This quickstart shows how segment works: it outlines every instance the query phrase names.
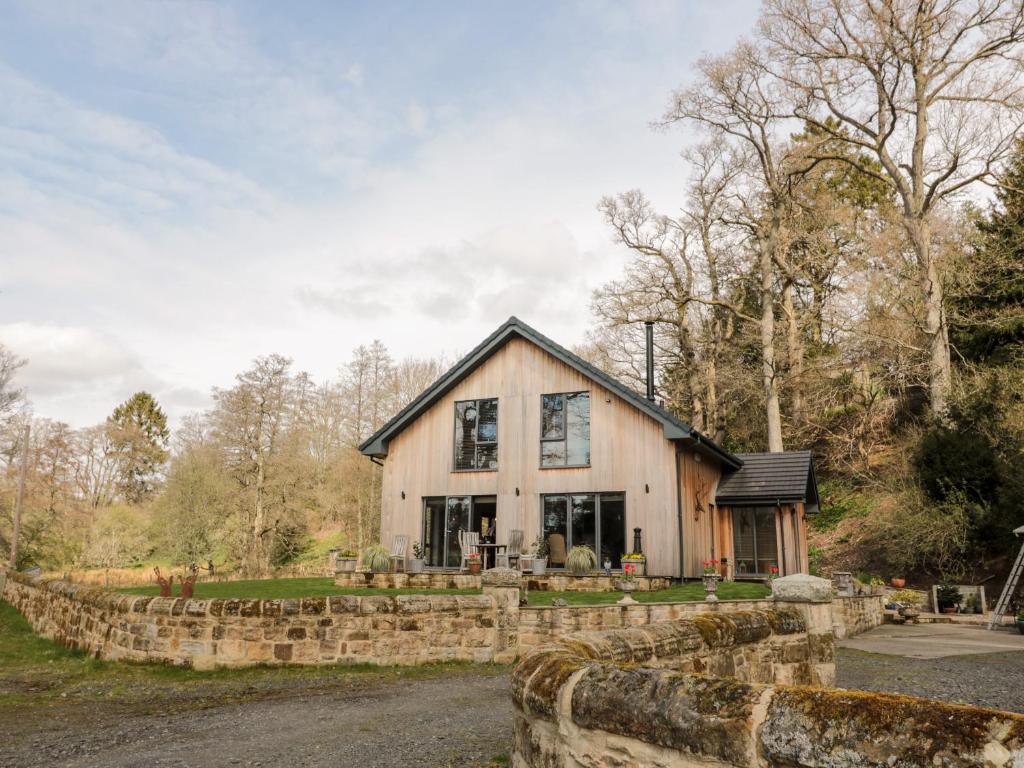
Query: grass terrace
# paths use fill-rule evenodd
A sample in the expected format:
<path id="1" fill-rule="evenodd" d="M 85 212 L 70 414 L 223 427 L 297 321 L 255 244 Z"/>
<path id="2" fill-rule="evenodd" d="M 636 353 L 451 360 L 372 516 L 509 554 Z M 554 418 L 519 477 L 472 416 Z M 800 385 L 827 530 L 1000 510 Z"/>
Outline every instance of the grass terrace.
<path id="1" fill-rule="evenodd" d="M 336 586 L 332 578 L 285 578 L 244 581 L 207 582 L 196 584 L 194 597 L 201 598 L 278 599 L 350 594 L 366 596 L 372 595 L 479 594 L 479 590 L 466 589 L 458 590 L 345 588 Z M 550 606 L 555 599 L 560 599 L 571 605 L 596 605 L 616 603 L 623 596 L 621 592 L 545 592 L 536 590 L 529 593 L 529 605 L 539 607 Z M 690 582 L 654 592 L 634 592 L 633 597 L 639 602 L 698 602 L 704 600 L 705 594 L 701 582 Z M 770 595 L 770 589 L 761 582 L 721 582 L 718 588 L 719 599 L 761 599 Z M 120 593 L 154 596 L 159 595 L 159 587 L 154 586 L 121 588 Z M 175 595 L 180 588 L 175 586 Z"/>

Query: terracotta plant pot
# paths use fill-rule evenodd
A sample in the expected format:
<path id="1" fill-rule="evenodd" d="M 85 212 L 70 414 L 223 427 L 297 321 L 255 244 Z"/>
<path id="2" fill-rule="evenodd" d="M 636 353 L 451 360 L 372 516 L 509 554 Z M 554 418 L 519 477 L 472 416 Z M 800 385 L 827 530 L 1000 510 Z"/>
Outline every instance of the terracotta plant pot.
<path id="1" fill-rule="evenodd" d="M 470 562 L 468 565 L 468 570 L 471 575 L 479 575 L 481 572 L 481 563 L 478 561 L 474 562 Z"/>
<path id="2" fill-rule="evenodd" d="M 891 584 L 895 589 L 901 589 L 905 587 L 906 579 L 893 577 L 891 580 Z"/>
<path id="3" fill-rule="evenodd" d="M 955 606 L 951 606 L 949 607 L 945 607 L 942 609 L 942 613 L 945 614 L 955 614 L 956 610 Z"/>

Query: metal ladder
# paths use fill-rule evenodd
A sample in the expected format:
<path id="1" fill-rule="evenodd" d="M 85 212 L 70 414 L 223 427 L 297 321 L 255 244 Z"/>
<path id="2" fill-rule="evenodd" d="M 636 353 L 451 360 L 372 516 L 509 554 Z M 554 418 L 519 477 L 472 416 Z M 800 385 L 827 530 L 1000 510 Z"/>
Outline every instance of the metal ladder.
<path id="1" fill-rule="evenodd" d="M 1021 549 L 1015 561 L 999 599 L 991 615 L 987 629 L 992 630 L 1001 625 L 1002 618 L 1008 610 L 1011 601 L 1016 592 L 1017 585 L 1024 567 L 1024 544 Z"/>

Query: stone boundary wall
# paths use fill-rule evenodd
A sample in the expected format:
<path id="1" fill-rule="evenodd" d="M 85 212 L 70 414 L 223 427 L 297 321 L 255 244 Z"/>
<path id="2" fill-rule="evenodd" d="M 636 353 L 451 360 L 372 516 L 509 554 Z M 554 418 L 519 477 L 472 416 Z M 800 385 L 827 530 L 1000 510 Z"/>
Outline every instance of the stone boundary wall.
<path id="1" fill-rule="evenodd" d="M 407 573 L 375 573 L 363 571 L 349 572 L 336 572 L 335 585 L 346 588 L 411 589 L 480 589 L 482 576 L 465 573 L 430 571 L 417 574 Z M 523 574 L 521 578 L 521 588 L 532 591 L 603 592 L 617 592 L 618 576 L 574 576 L 570 574 L 553 573 L 542 576 Z M 670 579 L 662 577 L 636 577 L 637 591 L 643 592 L 667 589 L 671 583 Z"/>
<path id="2" fill-rule="evenodd" d="M 840 596 L 833 598 L 832 608 L 835 638 L 840 639 L 851 637 L 883 624 L 884 614 L 885 597 L 881 595 L 869 595 L 867 596 Z"/>
<path id="3" fill-rule="evenodd" d="M 797 765 L 860 768 L 871 766 L 1017 767 L 1024 763 L 1024 716 L 893 695 L 810 687 L 830 684 L 831 634 L 826 642 L 816 642 L 796 610 L 782 610 L 703 615 L 631 629 L 576 633 L 534 651 L 518 664 L 511 679 L 515 706 L 513 768 L 576 768 L 606 766 L 785 768 Z"/>
<path id="4" fill-rule="evenodd" d="M 518 612 L 518 586 L 487 584 L 482 595 L 341 596 L 270 600 L 158 598 L 120 594 L 91 586 L 8 573 L 0 587 L 0 595 L 24 615 L 37 633 L 98 658 L 157 661 L 203 668 L 262 664 L 315 663 L 410 665 L 444 661 L 509 662 L 515 659 Z"/>

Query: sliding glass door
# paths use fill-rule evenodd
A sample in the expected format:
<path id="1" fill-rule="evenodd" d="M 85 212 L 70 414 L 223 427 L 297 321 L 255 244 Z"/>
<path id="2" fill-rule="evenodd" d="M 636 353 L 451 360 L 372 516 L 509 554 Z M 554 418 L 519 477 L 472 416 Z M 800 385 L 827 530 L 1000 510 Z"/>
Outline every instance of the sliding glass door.
<path id="1" fill-rule="evenodd" d="M 625 551 L 626 533 L 624 493 L 602 493 L 598 494 L 564 494 L 546 495 L 542 497 L 542 529 L 549 548 L 549 565 L 554 568 L 564 567 L 567 552 L 574 546 L 585 545 L 594 550 L 598 557 L 600 567 L 607 560 L 611 562 L 613 568 L 621 568 L 621 556 Z"/>
<path id="2" fill-rule="evenodd" d="M 776 511 L 774 507 L 738 507 L 733 509 L 733 525 L 735 572 L 737 576 L 748 575 L 767 575 L 772 566 L 778 566 L 778 551 L 775 519 Z"/>
<path id="3" fill-rule="evenodd" d="M 494 496 L 458 496 L 454 497 L 424 497 L 423 528 L 422 540 L 425 547 L 426 566 L 456 568 L 461 565 L 462 550 L 460 542 L 460 532 L 476 530 L 482 540 L 495 526 L 496 500 Z"/>

